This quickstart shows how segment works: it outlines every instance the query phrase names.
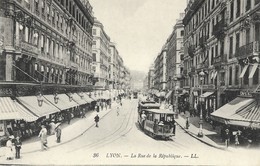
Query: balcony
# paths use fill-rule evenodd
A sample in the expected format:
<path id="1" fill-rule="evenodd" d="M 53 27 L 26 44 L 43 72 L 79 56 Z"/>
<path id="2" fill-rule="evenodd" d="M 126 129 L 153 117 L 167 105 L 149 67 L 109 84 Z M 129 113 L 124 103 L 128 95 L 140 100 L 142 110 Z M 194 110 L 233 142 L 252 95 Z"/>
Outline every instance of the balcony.
<path id="1" fill-rule="evenodd" d="M 183 70 L 183 75 L 187 75 L 187 73 L 188 73 L 186 69 Z"/>
<path id="2" fill-rule="evenodd" d="M 219 39 L 224 37 L 225 33 L 225 32 L 227 29 L 227 24 L 223 19 L 221 20 L 215 25 L 213 27 L 212 35 L 213 35 L 217 38 Z"/>
<path id="3" fill-rule="evenodd" d="M 242 46 L 238 48 L 236 54 L 235 52 L 235 56 L 238 60 L 246 58 L 259 53 L 259 42 L 257 41 L 253 41 L 255 42 L 252 42 L 248 44 Z"/>
<path id="4" fill-rule="evenodd" d="M 194 56 L 195 50 L 195 46 L 194 45 L 190 45 L 188 48 L 188 53 L 191 58 L 195 57 Z"/>
<path id="5" fill-rule="evenodd" d="M 202 49 L 205 50 L 206 47 L 205 44 L 206 46 L 207 36 L 203 36 L 199 38 L 199 44 Z"/>
<path id="6" fill-rule="evenodd" d="M 203 89 L 206 90 L 211 90 L 215 89 L 215 85 L 211 84 L 207 84 L 209 85 L 202 85 Z"/>
<path id="7" fill-rule="evenodd" d="M 206 63 L 201 63 L 196 66 L 196 70 L 197 69 L 201 70 L 200 69 L 208 68 L 208 64 L 205 62 Z"/>
<path id="8" fill-rule="evenodd" d="M 213 62 L 213 66 L 216 66 L 214 67 L 224 65 L 227 61 L 227 54 L 222 54 L 224 55 L 219 55 L 215 57 L 214 56 Z"/>

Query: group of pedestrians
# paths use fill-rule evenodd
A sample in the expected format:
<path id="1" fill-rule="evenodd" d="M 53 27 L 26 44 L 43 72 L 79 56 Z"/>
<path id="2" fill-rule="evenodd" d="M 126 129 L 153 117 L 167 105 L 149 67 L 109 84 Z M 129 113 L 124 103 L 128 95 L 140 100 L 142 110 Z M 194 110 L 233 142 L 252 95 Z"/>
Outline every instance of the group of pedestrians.
<path id="1" fill-rule="evenodd" d="M 11 160 L 15 157 L 16 159 L 20 159 L 20 151 L 22 144 L 21 140 L 20 139 L 18 135 L 16 138 L 12 135 L 11 135 L 6 143 L 6 158 L 7 160 Z"/>

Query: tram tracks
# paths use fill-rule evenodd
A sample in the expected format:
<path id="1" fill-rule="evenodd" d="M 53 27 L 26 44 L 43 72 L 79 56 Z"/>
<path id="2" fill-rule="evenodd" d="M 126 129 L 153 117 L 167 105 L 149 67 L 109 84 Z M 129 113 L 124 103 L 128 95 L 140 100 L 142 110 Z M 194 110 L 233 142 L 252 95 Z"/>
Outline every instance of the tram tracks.
<path id="1" fill-rule="evenodd" d="M 133 127 L 134 119 L 134 115 L 132 115 L 136 113 L 136 104 L 132 104 L 133 102 L 132 100 L 131 103 L 131 107 L 125 115 L 123 120 L 119 127 L 115 130 L 106 135 L 102 138 L 90 143 L 84 145 L 79 148 L 76 148 L 68 152 L 69 153 L 75 152 L 80 150 L 87 149 L 87 150 L 96 149 L 107 145 L 114 142 L 115 141 L 125 135 L 130 132 Z M 119 111 L 121 112 L 118 118 L 119 118 L 123 116 L 122 112 L 123 110 Z M 120 109 L 124 109 L 124 107 Z M 132 120 L 132 121 L 129 120 L 133 119 Z M 114 109 L 113 111 L 115 111 Z"/>

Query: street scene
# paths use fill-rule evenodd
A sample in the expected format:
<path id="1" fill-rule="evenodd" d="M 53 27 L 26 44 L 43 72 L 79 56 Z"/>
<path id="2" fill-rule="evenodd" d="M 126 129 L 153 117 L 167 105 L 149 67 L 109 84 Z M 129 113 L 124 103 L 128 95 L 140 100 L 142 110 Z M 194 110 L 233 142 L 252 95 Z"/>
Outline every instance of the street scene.
<path id="1" fill-rule="evenodd" d="M 260 0 L 117 0 L 0 0 L 0 165 L 150 165 L 260 165 L 259 153 L 260 149 L 260 36 Z"/>

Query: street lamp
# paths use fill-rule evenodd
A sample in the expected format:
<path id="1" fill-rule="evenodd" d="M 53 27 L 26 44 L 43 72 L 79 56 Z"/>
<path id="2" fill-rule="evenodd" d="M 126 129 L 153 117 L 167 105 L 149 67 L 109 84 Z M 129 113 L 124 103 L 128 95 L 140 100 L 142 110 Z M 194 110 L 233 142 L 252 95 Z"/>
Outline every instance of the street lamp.
<path id="1" fill-rule="evenodd" d="M 38 105 L 41 107 L 43 103 L 43 97 L 41 93 L 40 94 L 39 93 L 37 97 L 38 103 Z"/>
<path id="2" fill-rule="evenodd" d="M 200 79 L 201 83 L 201 91 L 200 100 L 201 98 L 200 103 L 200 115 L 199 128 L 198 137 L 203 137 L 203 131 L 202 126 L 203 122 L 202 111 L 202 100 L 203 86 L 202 86 L 205 74 L 203 71 L 203 69 L 199 74 Z"/>
<path id="3" fill-rule="evenodd" d="M 59 99 L 58 94 L 56 92 L 54 95 L 54 103 L 57 104 Z"/>

